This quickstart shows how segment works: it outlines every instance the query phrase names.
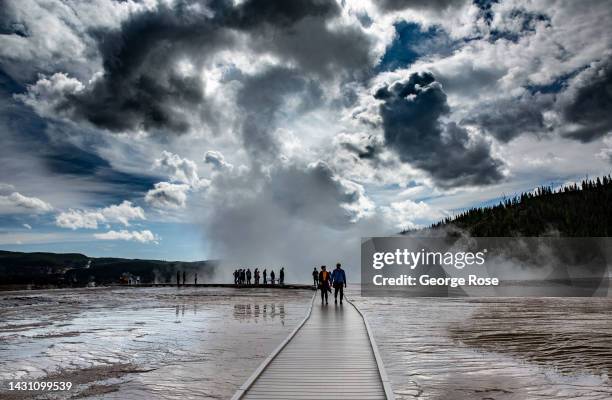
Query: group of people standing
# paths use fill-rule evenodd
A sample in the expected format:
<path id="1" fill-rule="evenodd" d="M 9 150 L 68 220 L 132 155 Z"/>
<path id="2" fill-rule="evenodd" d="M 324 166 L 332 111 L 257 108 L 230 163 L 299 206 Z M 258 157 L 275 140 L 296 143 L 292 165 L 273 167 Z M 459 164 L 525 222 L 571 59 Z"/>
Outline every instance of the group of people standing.
<path id="1" fill-rule="evenodd" d="M 269 279 L 268 281 L 268 274 L 267 269 L 264 269 L 262 275 L 257 267 L 252 272 L 250 268 L 246 269 L 236 269 L 233 274 L 234 280 L 234 284 L 239 285 L 250 285 L 252 284 L 259 285 L 262 277 L 263 277 L 263 285 L 269 284 L 274 285 L 276 282 L 276 276 L 274 270 L 270 270 Z M 279 276 L 278 283 L 283 286 L 285 276 L 284 267 L 282 267 L 279 272 Z"/>
<path id="2" fill-rule="evenodd" d="M 328 305 L 328 293 L 330 293 L 333 286 L 334 290 L 334 295 L 335 303 L 338 304 L 338 294 L 340 294 L 340 304 L 342 304 L 344 295 L 343 290 L 347 284 L 345 271 L 341 267 L 341 263 L 336 263 L 336 269 L 331 272 L 327 271 L 326 266 L 324 265 L 320 267 L 320 271 L 315 267 L 312 274 L 315 287 L 318 287 L 321 292 L 321 303 Z"/>

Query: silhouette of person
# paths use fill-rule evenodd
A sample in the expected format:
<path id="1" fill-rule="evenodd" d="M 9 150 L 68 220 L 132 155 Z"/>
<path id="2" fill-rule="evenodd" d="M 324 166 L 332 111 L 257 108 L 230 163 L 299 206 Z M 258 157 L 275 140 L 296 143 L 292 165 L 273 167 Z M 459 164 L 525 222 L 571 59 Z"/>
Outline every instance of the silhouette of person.
<path id="1" fill-rule="evenodd" d="M 321 302 L 327 304 L 328 304 L 328 292 L 331 291 L 330 287 L 330 283 L 331 275 L 326 269 L 326 265 L 322 265 L 319 274 L 319 287 L 321 291 Z"/>
<path id="2" fill-rule="evenodd" d="M 346 286 L 346 276 L 345 271 L 341 268 L 341 264 L 337 262 L 336 268 L 332 273 L 331 280 L 332 278 L 332 284 L 334 288 L 334 293 L 335 305 L 338 301 L 338 293 L 340 293 L 340 305 L 343 301 L 343 290 Z"/>
<path id="3" fill-rule="evenodd" d="M 284 271 L 284 267 L 283 266 L 280 270 L 279 277 L 279 284 L 283 285 L 284 283 L 284 279 L 285 275 Z"/>
<path id="4" fill-rule="evenodd" d="M 251 283 L 252 274 L 250 268 L 248 268 L 246 272 L 246 274 L 247 284 L 250 285 Z"/>
<path id="5" fill-rule="evenodd" d="M 271 284 L 274 285 L 275 283 L 275 274 L 273 270 L 270 272 L 270 276 Z"/>
<path id="6" fill-rule="evenodd" d="M 263 283 L 264 285 L 267 284 L 267 269 L 264 269 L 263 272 Z"/>
<path id="7" fill-rule="evenodd" d="M 315 266 L 312 273 L 315 288 L 319 287 L 318 286 L 318 281 L 319 273 L 316 268 Z"/>

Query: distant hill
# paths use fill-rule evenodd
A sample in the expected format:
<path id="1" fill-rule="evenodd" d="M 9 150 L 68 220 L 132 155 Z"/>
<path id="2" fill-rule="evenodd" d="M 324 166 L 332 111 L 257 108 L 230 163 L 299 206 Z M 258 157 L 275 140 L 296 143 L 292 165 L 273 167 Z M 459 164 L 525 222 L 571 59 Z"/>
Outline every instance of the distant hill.
<path id="1" fill-rule="evenodd" d="M 188 281 L 192 281 L 195 272 L 197 272 L 199 282 L 204 282 L 213 275 L 217 263 L 213 261 L 202 261 L 190 262 L 134 259 L 112 258 L 95 258 L 76 253 L 45 253 L 39 252 L 31 253 L 0 251 L 0 285 L 25 285 L 83 286 L 92 280 L 99 284 L 119 283 L 123 273 L 127 273 L 140 277 L 141 283 L 163 283 L 176 281 L 176 271 L 186 272 Z"/>
<path id="2" fill-rule="evenodd" d="M 579 185 L 575 184 L 563 187 L 555 191 L 550 187 L 543 186 L 530 193 L 524 193 L 511 199 L 507 199 L 492 207 L 480 207 L 470 209 L 452 218 L 447 218 L 426 229 L 433 230 L 458 228 L 467 231 L 474 237 L 500 237 L 557 235 L 567 237 L 605 237 L 612 236 L 612 179 L 609 175 L 593 180 L 585 180 Z"/>

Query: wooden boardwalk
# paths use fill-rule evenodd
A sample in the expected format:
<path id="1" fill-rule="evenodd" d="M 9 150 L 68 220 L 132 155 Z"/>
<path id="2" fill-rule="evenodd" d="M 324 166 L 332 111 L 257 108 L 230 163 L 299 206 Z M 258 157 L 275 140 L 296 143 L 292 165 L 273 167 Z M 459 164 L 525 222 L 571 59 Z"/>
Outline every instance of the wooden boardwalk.
<path id="1" fill-rule="evenodd" d="M 367 322 L 359 311 L 352 303 L 345 301 L 343 306 L 334 306 L 332 297 L 330 305 L 322 306 L 317 292 L 313 298 L 310 309 L 305 319 L 289 336 L 260 366 L 235 394 L 232 400 L 247 399 L 288 400 L 292 399 L 307 400 L 341 399 L 362 400 L 394 399 L 391 388 Z"/>

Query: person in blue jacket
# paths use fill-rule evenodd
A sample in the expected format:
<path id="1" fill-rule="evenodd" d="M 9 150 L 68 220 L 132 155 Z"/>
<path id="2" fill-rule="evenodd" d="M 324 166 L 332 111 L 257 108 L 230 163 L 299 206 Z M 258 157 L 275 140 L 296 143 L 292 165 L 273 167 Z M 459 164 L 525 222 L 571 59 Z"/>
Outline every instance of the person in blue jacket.
<path id="1" fill-rule="evenodd" d="M 343 290 L 346 286 L 346 276 L 345 271 L 341 268 L 341 264 L 337 262 L 336 268 L 332 273 L 331 278 L 334 289 L 334 295 L 336 305 L 338 300 L 338 293 L 340 293 L 340 305 L 343 301 Z"/>

